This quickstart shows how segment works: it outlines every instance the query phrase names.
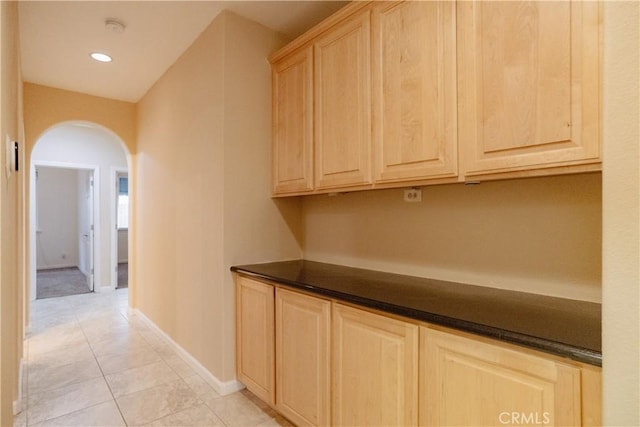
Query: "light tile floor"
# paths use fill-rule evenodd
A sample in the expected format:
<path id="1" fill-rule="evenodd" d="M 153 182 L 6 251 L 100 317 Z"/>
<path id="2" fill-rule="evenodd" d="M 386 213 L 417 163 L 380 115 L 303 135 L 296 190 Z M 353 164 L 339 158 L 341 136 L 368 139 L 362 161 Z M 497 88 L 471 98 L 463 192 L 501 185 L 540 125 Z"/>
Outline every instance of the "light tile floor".
<path id="1" fill-rule="evenodd" d="M 26 365 L 23 374 L 23 395 L 27 407 L 15 417 L 14 426 L 159 426 L 291 426 L 288 422 L 246 390 L 226 396 L 219 395 L 158 335 L 127 309 L 128 289 L 119 289 L 112 293 L 75 295 L 34 301 L 31 306 L 31 327 L 25 346 Z"/>

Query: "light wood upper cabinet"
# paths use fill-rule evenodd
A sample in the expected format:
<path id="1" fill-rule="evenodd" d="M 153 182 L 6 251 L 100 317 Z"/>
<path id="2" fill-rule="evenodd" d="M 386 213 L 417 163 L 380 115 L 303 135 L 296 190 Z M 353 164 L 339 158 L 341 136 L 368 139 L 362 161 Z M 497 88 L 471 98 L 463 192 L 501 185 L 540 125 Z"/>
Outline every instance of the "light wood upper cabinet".
<path id="1" fill-rule="evenodd" d="M 236 371 L 238 379 L 252 392 L 267 403 L 273 404 L 275 391 L 274 382 L 274 290 L 273 286 L 241 276 L 236 276 Z"/>
<path id="2" fill-rule="evenodd" d="M 313 184 L 313 51 L 311 45 L 290 55 L 272 65 L 273 115 L 272 176 L 274 194 L 298 193 L 313 190 Z"/>
<path id="3" fill-rule="evenodd" d="M 334 304 L 333 315 L 333 367 L 332 390 L 333 396 L 332 417 L 334 426 L 408 426 L 417 424 L 418 326 L 339 304 Z"/>
<path id="4" fill-rule="evenodd" d="M 373 45 L 372 51 L 374 171 L 375 182 L 381 183 L 399 181 L 416 180 L 457 175 L 456 66 L 456 23 L 455 2 L 410 1 L 406 2 L 380 2 L 373 9 L 372 21 Z"/>
<path id="5" fill-rule="evenodd" d="M 596 1 L 417 1 L 353 2 L 273 55 L 273 90 L 274 94 L 273 195 L 293 195 L 491 179 L 597 171 L 601 169 L 601 4 Z"/>
<path id="6" fill-rule="evenodd" d="M 580 372 L 578 368 L 488 342 L 421 327 L 420 332 L 420 369 L 422 373 L 420 380 L 420 424 L 427 426 L 488 426 L 513 425 L 581 426 Z"/>
<path id="7" fill-rule="evenodd" d="M 462 1 L 457 3 L 458 114 L 459 142 L 462 152 L 465 176 L 600 162 L 600 115 L 599 86 L 600 40 L 599 33 L 600 19 L 598 1 L 533 2 L 529 1 Z"/>
<path id="8" fill-rule="evenodd" d="M 315 183 L 317 189 L 327 189 L 371 184 L 371 108 L 370 63 L 370 10 L 365 10 L 341 22 L 324 33 L 314 43 L 315 157 Z"/>
<path id="9" fill-rule="evenodd" d="M 277 381 L 276 408 L 285 416 L 297 425 L 314 425 L 325 426 L 330 424 L 330 323 L 331 304 L 329 301 L 290 291 L 277 287 L 276 292 L 276 371 Z"/>

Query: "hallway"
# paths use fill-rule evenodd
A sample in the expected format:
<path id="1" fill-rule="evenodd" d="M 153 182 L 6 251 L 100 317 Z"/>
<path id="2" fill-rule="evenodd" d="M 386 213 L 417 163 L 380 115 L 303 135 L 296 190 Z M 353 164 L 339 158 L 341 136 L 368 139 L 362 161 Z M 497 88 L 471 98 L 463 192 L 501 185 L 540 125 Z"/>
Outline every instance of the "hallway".
<path id="1" fill-rule="evenodd" d="M 128 288 L 104 294 L 94 293 L 34 301 L 31 305 L 31 328 L 25 343 L 25 356 L 27 361 L 23 374 L 23 397 L 26 407 L 15 419 L 14 426 L 109 426 L 142 425 L 165 426 L 274 426 L 290 424 L 245 390 L 226 396 L 220 396 L 159 336 L 128 310 Z"/>

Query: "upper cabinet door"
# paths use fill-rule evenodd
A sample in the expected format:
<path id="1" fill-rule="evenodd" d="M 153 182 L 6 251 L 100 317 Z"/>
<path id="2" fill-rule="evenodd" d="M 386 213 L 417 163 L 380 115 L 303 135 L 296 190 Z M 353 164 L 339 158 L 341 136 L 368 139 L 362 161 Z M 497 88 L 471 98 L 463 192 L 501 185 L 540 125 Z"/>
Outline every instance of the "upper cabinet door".
<path id="1" fill-rule="evenodd" d="M 457 176 L 456 81 L 456 25 L 455 2 L 408 2 L 379 3 L 373 10 L 373 127 L 374 149 L 374 177 L 376 182 L 388 182 Z"/>
<path id="2" fill-rule="evenodd" d="M 312 79 L 313 48 L 309 46 L 273 64 L 272 69 L 273 101 L 273 128 L 272 167 L 273 191 L 274 195 L 311 191 L 313 187 L 313 91 Z"/>
<path id="3" fill-rule="evenodd" d="M 599 94 L 600 30 L 599 4 L 594 1 L 508 1 L 464 1 L 457 3 L 458 34 L 458 52 L 459 138 L 465 175 L 505 172 L 550 167 L 600 162 L 600 98 Z"/>
<path id="4" fill-rule="evenodd" d="M 315 93 L 315 165 L 316 189 L 322 189 L 355 186 L 370 184 L 371 180 L 370 159 L 371 123 L 370 54 L 370 11 L 366 10 L 338 24 L 318 38 L 314 43 Z"/>

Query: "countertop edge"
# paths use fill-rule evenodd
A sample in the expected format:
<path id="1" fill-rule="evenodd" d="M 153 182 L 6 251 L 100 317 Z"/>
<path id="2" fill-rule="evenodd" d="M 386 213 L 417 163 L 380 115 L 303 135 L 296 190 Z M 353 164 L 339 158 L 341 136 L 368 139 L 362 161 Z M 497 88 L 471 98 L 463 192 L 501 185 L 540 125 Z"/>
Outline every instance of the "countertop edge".
<path id="1" fill-rule="evenodd" d="M 289 280 L 279 277 L 250 271 L 238 266 L 232 266 L 230 271 L 255 278 L 272 282 L 292 288 L 377 310 L 428 323 L 478 335 L 552 354 L 558 356 L 567 357 L 575 361 L 601 367 L 602 363 L 602 354 L 592 350 L 538 337 L 520 333 L 482 324 L 413 309 L 332 290 L 312 285 Z"/>

